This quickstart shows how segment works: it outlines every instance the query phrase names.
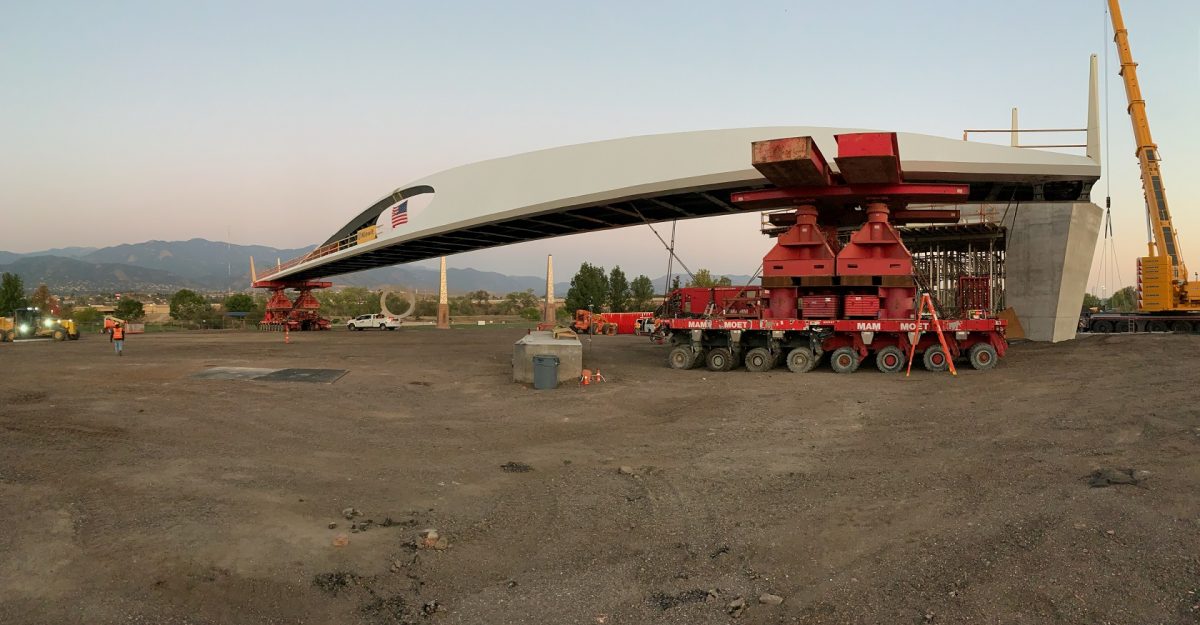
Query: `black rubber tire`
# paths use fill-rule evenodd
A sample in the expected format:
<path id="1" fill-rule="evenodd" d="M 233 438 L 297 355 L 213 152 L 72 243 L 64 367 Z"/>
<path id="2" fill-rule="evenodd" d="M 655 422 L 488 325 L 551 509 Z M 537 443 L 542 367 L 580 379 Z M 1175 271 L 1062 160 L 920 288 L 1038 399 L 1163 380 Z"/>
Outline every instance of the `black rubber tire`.
<path id="1" fill-rule="evenodd" d="M 948 370 L 950 362 L 949 358 L 940 345 L 935 345 L 926 349 L 922 357 L 924 368 L 929 371 L 938 372 L 943 372 Z"/>
<path id="2" fill-rule="evenodd" d="M 1165 321 L 1149 321 L 1146 325 L 1146 332 L 1168 332 L 1168 326 Z"/>
<path id="3" fill-rule="evenodd" d="M 807 347 L 800 347 L 792 350 L 786 356 L 785 361 L 787 368 L 794 373 L 805 373 L 809 372 L 815 368 L 819 361 L 818 357 Z"/>
<path id="4" fill-rule="evenodd" d="M 1192 324 L 1186 321 L 1175 321 L 1171 323 L 1170 328 L 1172 332 L 1179 333 L 1190 333 L 1192 330 Z"/>
<path id="5" fill-rule="evenodd" d="M 710 371 L 719 372 L 730 371 L 734 366 L 736 361 L 730 349 L 722 347 L 710 349 L 705 359 L 706 366 Z"/>
<path id="6" fill-rule="evenodd" d="M 905 370 L 907 359 L 905 353 L 897 346 L 892 345 L 880 349 L 875 355 L 875 362 L 878 369 L 884 373 L 898 373 Z"/>
<path id="7" fill-rule="evenodd" d="M 670 368 L 684 370 L 693 368 L 694 364 L 695 355 L 691 347 L 682 345 L 671 348 L 667 357 L 667 363 Z"/>
<path id="8" fill-rule="evenodd" d="M 1099 320 L 1091 322 L 1090 331 L 1093 333 L 1099 333 L 1103 334 L 1112 333 L 1114 329 L 1114 326 L 1112 322 L 1107 320 Z"/>
<path id="9" fill-rule="evenodd" d="M 7 342 L 15 342 L 16 338 L 16 334 L 15 331 L 11 330 L 6 333 L 6 338 Z"/>
<path id="10" fill-rule="evenodd" d="M 745 368 L 751 372 L 766 372 L 771 370 L 776 364 L 776 356 L 771 354 L 770 350 L 764 347 L 757 347 L 749 350 L 745 353 Z"/>
<path id="11" fill-rule="evenodd" d="M 978 343 L 971 347 L 968 353 L 970 365 L 977 370 L 986 370 L 994 368 L 998 360 L 998 355 L 994 347 L 986 343 Z"/>
<path id="12" fill-rule="evenodd" d="M 833 351 L 830 358 L 831 368 L 838 373 L 852 373 L 858 369 L 861 359 L 858 353 L 854 348 L 848 347 L 842 347 Z"/>
<path id="13" fill-rule="evenodd" d="M 380 330 L 385 330 L 387 326 L 385 325 L 387 324 L 381 324 L 378 326 Z"/>
<path id="14" fill-rule="evenodd" d="M 53 331 L 52 336 L 53 340 L 58 342 L 65 341 L 67 337 L 66 332 L 60 329 Z"/>

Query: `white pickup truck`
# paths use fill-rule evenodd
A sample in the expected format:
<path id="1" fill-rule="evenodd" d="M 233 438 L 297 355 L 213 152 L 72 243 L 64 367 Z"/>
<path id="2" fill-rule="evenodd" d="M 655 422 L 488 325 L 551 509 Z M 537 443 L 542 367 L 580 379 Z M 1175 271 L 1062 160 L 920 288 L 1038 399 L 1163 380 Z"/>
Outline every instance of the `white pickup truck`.
<path id="1" fill-rule="evenodd" d="M 380 313 L 372 314 L 361 315 L 352 319 L 347 322 L 347 329 L 360 331 L 369 328 L 377 328 L 381 330 L 395 330 L 400 327 L 401 323 L 399 319 Z"/>

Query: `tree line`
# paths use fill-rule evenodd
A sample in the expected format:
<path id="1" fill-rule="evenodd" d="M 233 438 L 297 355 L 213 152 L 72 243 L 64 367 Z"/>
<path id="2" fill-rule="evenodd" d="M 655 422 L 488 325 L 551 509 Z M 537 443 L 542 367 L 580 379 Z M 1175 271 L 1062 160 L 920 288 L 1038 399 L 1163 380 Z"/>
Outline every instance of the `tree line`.
<path id="1" fill-rule="evenodd" d="M 584 262 L 572 279 L 566 298 L 566 312 L 569 314 L 576 310 L 590 310 L 596 312 L 631 312 L 652 311 L 655 292 L 652 281 L 646 275 L 639 275 L 631 283 L 618 265 L 607 273 L 603 267 Z M 714 277 L 710 270 L 701 268 L 688 279 L 687 287 L 700 287 L 732 286 L 732 280 L 726 276 Z M 681 276 L 674 276 L 670 289 L 681 288 Z"/>
<path id="2" fill-rule="evenodd" d="M 1084 293 L 1083 309 L 1095 309 L 1103 311 L 1132 312 L 1137 308 L 1137 293 L 1135 287 L 1127 286 L 1113 293 L 1109 298 L 1105 299 L 1091 293 Z"/>

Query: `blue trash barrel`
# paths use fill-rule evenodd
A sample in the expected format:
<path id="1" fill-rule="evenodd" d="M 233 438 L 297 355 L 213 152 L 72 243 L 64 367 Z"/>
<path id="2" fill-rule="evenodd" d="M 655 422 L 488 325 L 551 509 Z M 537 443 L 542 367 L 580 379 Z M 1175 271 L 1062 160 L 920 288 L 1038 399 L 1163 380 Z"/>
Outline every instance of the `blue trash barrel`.
<path id="1" fill-rule="evenodd" d="M 557 371 L 559 363 L 559 357 L 552 355 L 533 355 L 533 370 L 534 388 L 540 390 L 553 389 L 558 386 L 558 375 Z"/>

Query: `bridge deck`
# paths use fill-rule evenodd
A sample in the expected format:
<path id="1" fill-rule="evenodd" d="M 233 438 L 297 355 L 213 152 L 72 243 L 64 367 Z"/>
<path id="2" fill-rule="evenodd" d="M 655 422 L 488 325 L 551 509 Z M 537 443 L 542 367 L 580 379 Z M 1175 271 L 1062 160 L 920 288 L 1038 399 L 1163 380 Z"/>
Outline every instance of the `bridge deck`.
<path id="1" fill-rule="evenodd" d="M 261 272 L 259 279 L 286 280 L 313 279 L 527 241 L 642 224 L 727 214 L 742 211 L 729 203 L 730 194 L 770 186 L 750 164 L 751 141 L 792 136 L 810 136 L 834 154 L 834 135 L 862 130 L 801 127 L 772 127 L 706 131 L 635 137 L 549 149 L 457 167 L 417 181 L 382 198 L 348 222 L 315 252 Z M 1087 157 L 905 133 L 898 133 L 905 180 L 970 183 L 972 201 L 1001 200 L 1084 199 L 1100 172 L 1100 165 Z M 397 202 L 432 193 L 432 202 L 423 209 L 409 212 L 409 222 L 372 240 L 359 241 L 355 233 L 376 223 L 381 215 Z"/>

